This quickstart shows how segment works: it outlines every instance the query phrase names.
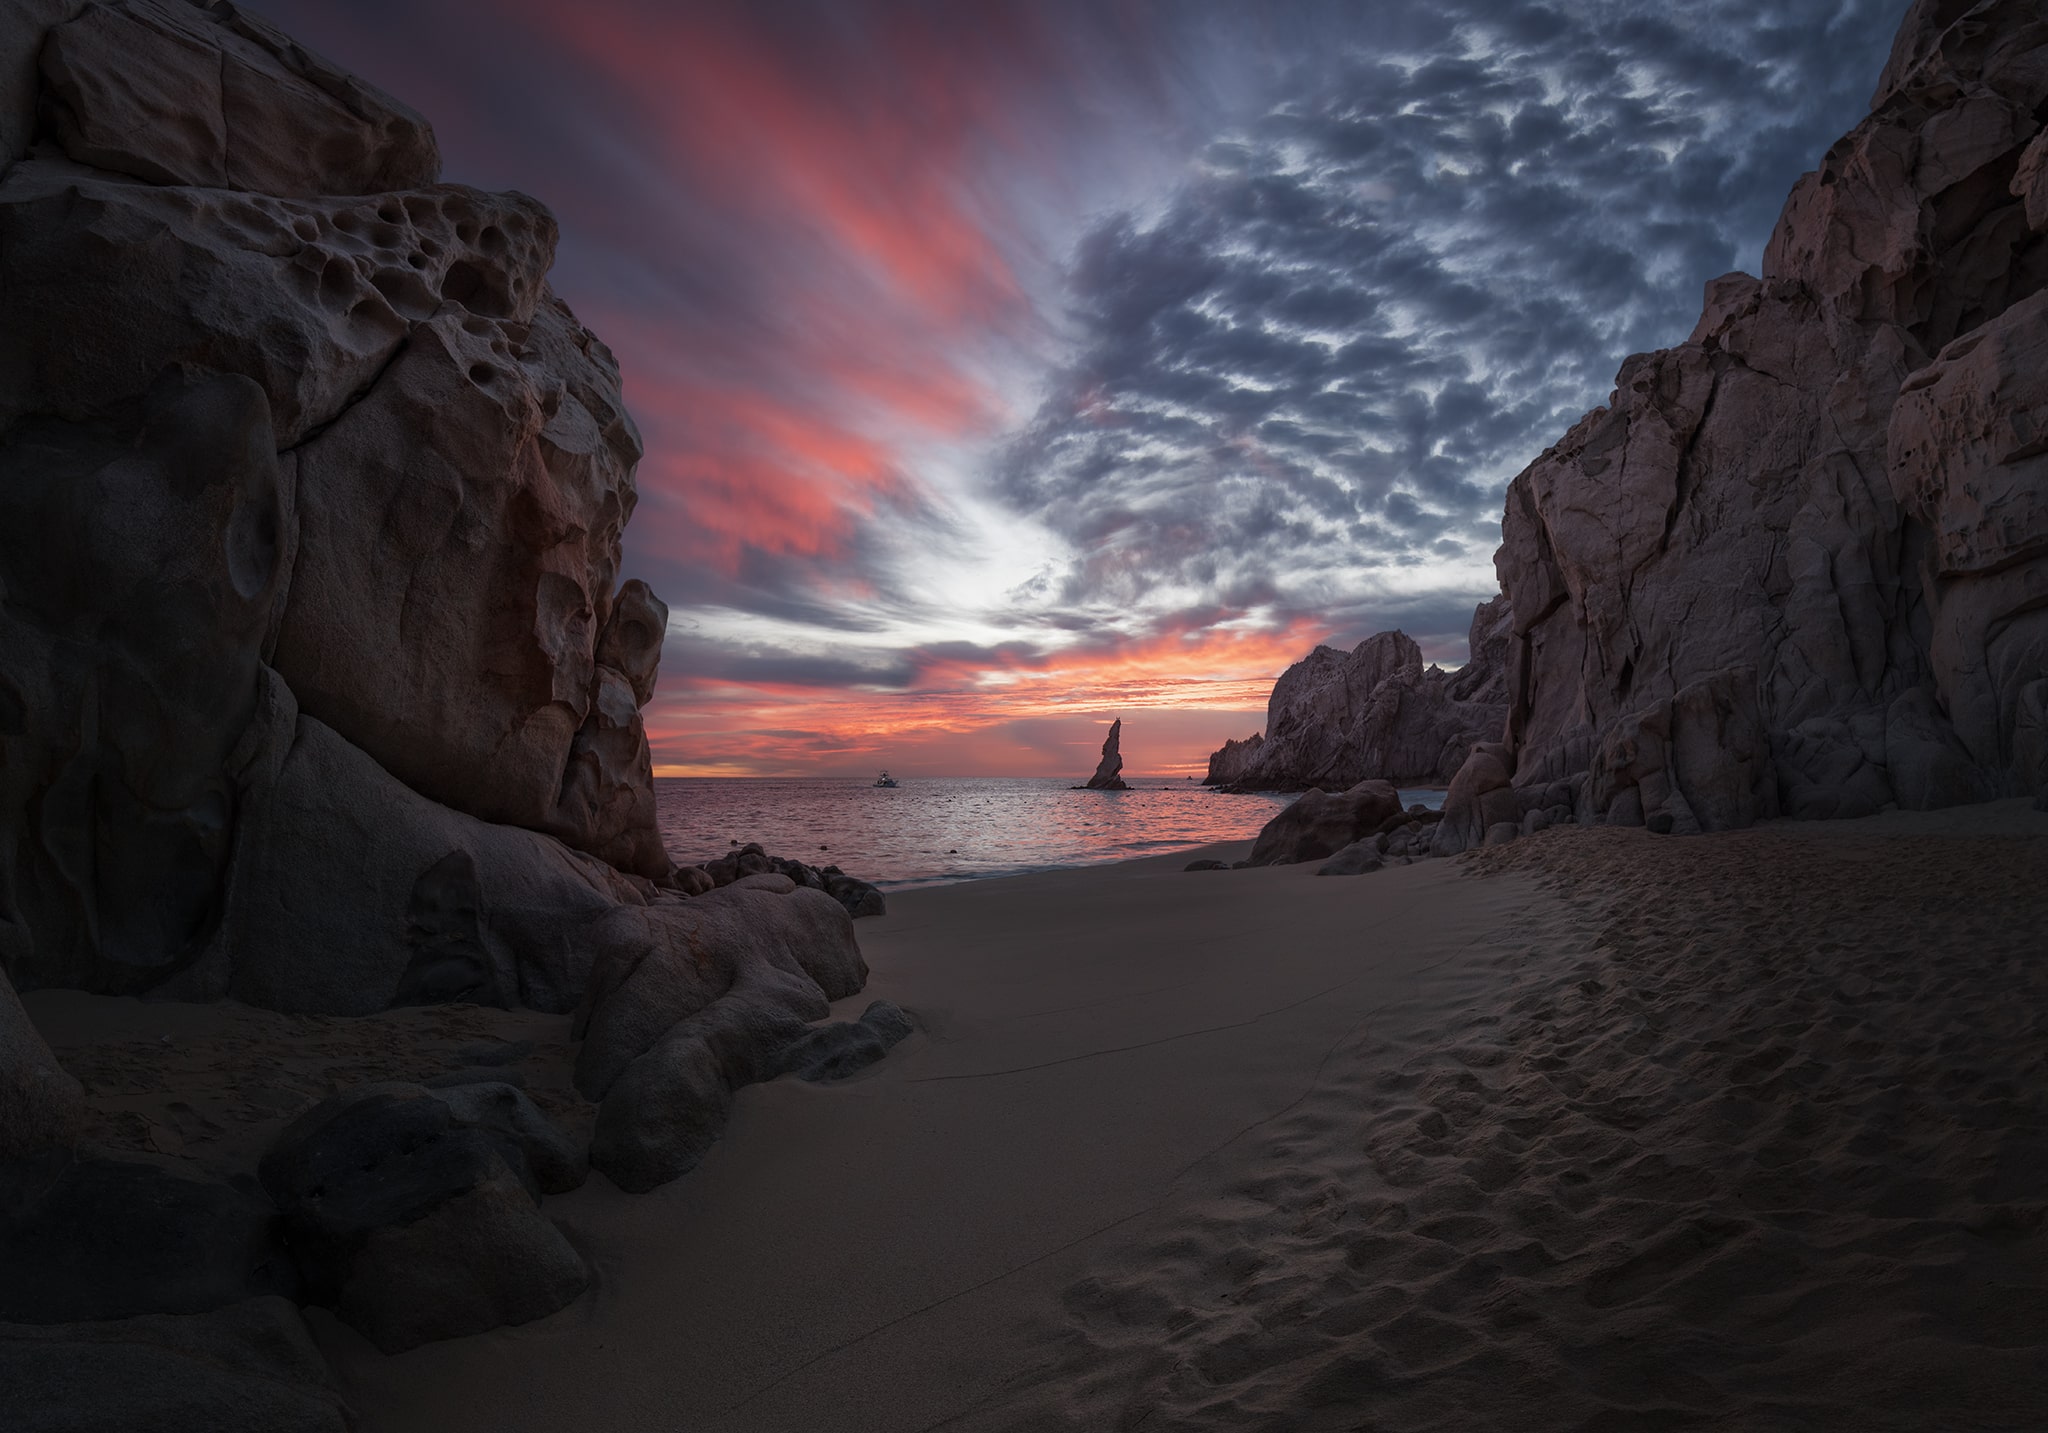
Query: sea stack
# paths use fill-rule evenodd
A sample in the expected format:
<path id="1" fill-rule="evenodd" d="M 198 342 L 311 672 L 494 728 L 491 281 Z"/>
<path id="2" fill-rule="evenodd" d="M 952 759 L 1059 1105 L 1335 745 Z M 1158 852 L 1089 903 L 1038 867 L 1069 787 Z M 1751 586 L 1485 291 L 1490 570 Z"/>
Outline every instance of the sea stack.
<path id="1" fill-rule="evenodd" d="M 1113 722 L 1102 748 L 1101 760 L 1095 773 L 1087 782 L 1084 789 L 1097 790 L 1124 790 L 1129 788 L 1120 776 L 1122 761 L 1120 750 L 1121 720 L 1117 719 Z"/>

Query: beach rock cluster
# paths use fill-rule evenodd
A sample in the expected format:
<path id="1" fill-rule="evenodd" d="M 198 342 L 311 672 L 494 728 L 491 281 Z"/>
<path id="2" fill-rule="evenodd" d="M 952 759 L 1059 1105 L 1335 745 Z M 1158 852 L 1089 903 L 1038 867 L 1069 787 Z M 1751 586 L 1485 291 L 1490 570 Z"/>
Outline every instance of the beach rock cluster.
<path id="1" fill-rule="evenodd" d="M 2035 793 L 2048 779 L 2048 131 L 2048 19 L 2031 0 L 1919 0 L 1908 13 L 1867 117 L 1794 187 L 1757 276 L 1733 273 L 1709 284 L 1701 321 L 1683 345 L 1626 360 L 1612 395 L 1516 478 L 1508 491 L 1497 569 L 1512 613 L 1507 720 L 1497 748 L 1474 751 L 1443 833 L 1468 846 L 1564 781 L 1579 817 L 1681 832 L 1730 828 L 1770 816 L 1845 817 Z"/>
<path id="2" fill-rule="evenodd" d="M 678 871 L 678 876 L 695 894 L 727 886 L 751 876 L 772 874 L 787 877 L 793 886 L 822 891 L 841 903 L 852 917 L 860 918 L 887 914 L 884 894 L 872 884 L 848 875 L 835 865 L 815 867 L 794 859 L 770 855 L 759 843 L 748 843 L 723 856 Z"/>
<path id="3" fill-rule="evenodd" d="M 1475 741 L 1498 735 L 1506 715 L 1506 662 L 1511 612 L 1504 596 L 1479 606 L 1470 625 L 1470 662 L 1454 673 L 1425 665 L 1417 643 L 1399 630 L 1371 636 L 1348 653 L 1320 645 L 1280 676 L 1270 697 L 1266 730 L 1245 739 L 1229 741 L 1211 756 L 1205 784 L 1241 791 L 1343 790 L 1369 778 L 1411 785 L 1439 785 L 1449 780 Z"/>
<path id="4" fill-rule="evenodd" d="M 1208 857 L 1188 863 L 1186 871 L 1226 870 L 1321 861 L 1318 876 L 1361 875 L 1392 865 L 1403 865 L 1436 854 L 1434 832 L 1443 814 L 1418 803 L 1403 810 L 1397 791 L 1386 781 L 1369 780 L 1336 795 L 1312 788 L 1264 825 L 1246 859 L 1231 864 Z"/>
<path id="5" fill-rule="evenodd" d="M 325 1302 L 385 1348 L 539 1316 L 578 1294 L 589 1272 L 539 1206 L 594 1162 L 643 1186 L 686 1162 L 618 1152 L 687 1143 L 722 1119 L 731 1087 L 809 1039 L 863 1047 L 887 1035 L 821 1036 L 810 1025 L 865 978 L 848 912 L 880 912 L 880 893 L 832 868 L 677 869 L 659 838 L 643 710 L 655 690 L 667 609 L 618 568 L 641 449 L 612 356 L 548 287 L 557 228 L 537 200 L 440 182 L 436 140 L 424 119 L 226 0 L 14 0 L 0 42 L 0 766 L 0 1232 L 11 1291 L 23 1270 L 52 1269 L 34 1307 L 0 1308 L 0 1365 L 45 1364 L 24 1386 L 93 1390 L 92 1409 L 158 1368 L 158 1427 L 334 1427 L 339 1402 L 303 1367 L 291 1298 Z M 606 1094 L 599 1147 L 573 1150 L 510 1085 L 352 1089 L 302 1116 L 253 1177 L 209 1182 L 85 1148 L 86 1092 L 58 1066 L 14 995 L 44 986 L 345 1016 L 454 1001 L 581 1015 L 598 1033 Z M 245 1398 L 256 1349 L 281 1383 Z M 699 1087 L 678 1073 L 693 1059 L 717 1073 Z"/>

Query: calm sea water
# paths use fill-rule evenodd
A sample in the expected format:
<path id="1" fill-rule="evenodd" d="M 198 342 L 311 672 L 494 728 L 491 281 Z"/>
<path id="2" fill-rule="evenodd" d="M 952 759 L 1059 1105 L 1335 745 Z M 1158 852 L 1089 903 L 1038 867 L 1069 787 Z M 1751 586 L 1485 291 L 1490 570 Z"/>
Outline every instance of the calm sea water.
<path id="1" fill-rule="evenodd" d="M 1070 780 L 1029 778 L 902 778 L 898 788 L 876 788 L 869 781 L 834 779 L 657 778 L 657 815 L 668 850 L 679 862 L 706 860 L 728 852 L 732 842 L 760 842 L 770 853 L 841 869 L 885 888 L 900 888 L 1116 861 L 1252 837 L 1292 796 L 1227 795 L 1187 782 L 1143 782 L 1124 792 L 1076 791 Z M 1442 791 L 1403 792 L 1406 803 L 1441 804 Z"/>

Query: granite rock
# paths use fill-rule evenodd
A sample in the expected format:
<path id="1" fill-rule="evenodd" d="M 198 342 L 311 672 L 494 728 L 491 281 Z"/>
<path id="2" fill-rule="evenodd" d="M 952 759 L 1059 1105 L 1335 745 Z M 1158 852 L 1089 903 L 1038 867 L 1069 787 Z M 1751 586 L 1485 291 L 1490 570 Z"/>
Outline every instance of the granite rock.
<path id="1" fill-rule="evenodd" d="M 1368 873 L 1380 869 L 1383 864 L 1382 854 L 1375 843 L 1377 837 L 1355 841 L 1339 850 L 1317 870 L 1316 876 L 1342 876 Z"/>
<path id="2" fill-rule="evenodd" d="M 1476 610 L 1469 634 L 1471 661 L 1453 674 L 1425 666 L 1418 645 L 1402 632 L 1380 633 L 1346 653 L 1320 646 L 1281 675 L 1270 698 L 1266 731 L 1246 740 L 1231 742 L 1211 756 L 1208 783 L 1243 790 L 1340 790 L 1370 778 L 1417 785 L 1447 782 L 1474 741 L 1498 737 L 1506 714 L 1504 673 L 1509 611 L 1505 599 L 1497 598 Z"/>
<path id="3" fill-rule="evenodd" d="M 1312 788 L 1274 817 L 1260 830 L 1246 864 L 1256 866 L 1299 863 L 1328 857 L 1375 832 L 1380 823 L 1401 810 L 1398 794 L 1388 782 L 1368 779 L 1336 795 Z"/>
<path id="4" fill-rule="evenodd" d="M 2048 668 L 2048 529 L 2041 500 L 2048 393 L 2039 380 L 2048 346 L 2048 242 L 2038 226 L 2039 120 L 2048 92 L 2048 20 L 2020 0 L 1922 0 L 1909 11 L 1870 115 L 1795 186 L 1764 256 L 1761 278 L 1732 274 L 1709 285 L 1701 321 L 1684 345 L 1626 360 L 1608 403 L 1579 422 L 1510 485 L 1496 566 L 1513 613 L 1504 767 L 1518 791 L 1578 778 L 1578 815 L 1684 831 L 1725 829 L 1775 815 L 1856 816 L 1893 804 L 1923 808 L 2030 790 L 2039 777 L 2029 695 Z"/>
<path id="5" fill-rule="evenodd" d="M 519 1093 L 502 1084 L 430 1090 L 415 1085 L 385 1084 L 344 1091 L 296 1118 L 262 1160 L 261 1178 L 282 1212 L 308 1300 L 328 1306 L 386 1353 L 545 1316 L 574 1300 L 590 1283 L 583 1260 L 538 1209 L 543 1177 L 558 1190 L 580 1182 L 581 1162 Z"/>

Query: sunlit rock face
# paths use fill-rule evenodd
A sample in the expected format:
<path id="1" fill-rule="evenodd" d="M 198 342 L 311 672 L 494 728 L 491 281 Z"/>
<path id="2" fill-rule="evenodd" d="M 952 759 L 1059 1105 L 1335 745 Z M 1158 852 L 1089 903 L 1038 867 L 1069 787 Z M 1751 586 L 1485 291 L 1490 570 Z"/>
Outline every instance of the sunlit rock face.
<path id="1" fill-rule="evenodd" d="M 1868 117 L 1795 186 L 1765 255 L 1761 279 L 1734 273 L 1709 285 L 1702 320 L 1684 345 L 1627 360 L 1610 397 L 1512 482 L 1496 565 L 1513 613 L 1506 746 L 1518 789 L 1574 780 L 1581 814 L 1688 830 L 1736 827 L 1769 815 L 1846 816 L 2032 792 L 2048 779 L 2048 315 L 2048 210 L 2040 123 L 2048 113 L 2048 18 L 2029 0 L 1923 0 L 1909 12 Z"/>
<path id="2" fill-rule="evenodd" d="M 1367 779 L 1429 785 L 1448 782 L 1475 741 L 1497 735 L 1506 712 L 1503 669 L 1508 615 L 1505 600 L 1497 598 L 1476 610 L 1470 633 L 1471 661 L 1456 673 L 1425 666 L 1418 644 L 1400 631 L 1375 634 L 1348 653 L 1320 646 L 1280 676 L 1269 701 L 1267 727 L 1261 735 L 1229 743 L 1211 756 L 1207 783 L 1247 790 L 1346 790 Z"/>
<path id="3" fill-rule="evenodd" d="M 651 693 L 666 610 L 640 584 L 618 591 L 619 551 L 640 450 L 611 355 L 546 287 L 556 225 L 536 200 L 440 184 L 434 136 L 420 116 L 230 5 L 132 0 L 112 6 L 29 5 L 41 44 L 6 47 L 7 170 L 0 184 L 0 275 L 9 310 L 0 338 L 0 431 L 33 481 L 10 490 L 20 518 L 6 572 L 11 645 L 44 654 L 8 665 L 14 679 L 47 686 L 30 705 L 50 733 L 84 729 L 87 751 L 57 762 L 11 747 L 5 786 L 16 800 L 53 812 L 82 760 L 102 775 L 80 800 L 102 812 L 57 860 L 43 840 L 22 879 L 36 893 L 77 886 L 65 862 L 103 884 L 130 863 L 92 855 L 146 831 L 164 850 L 149 881 L 175 890 L 67 896 L 91 931 L 97 984 L 124 985 L 134 942 L 82 914 L 106 903 L 152 907 L 159 955 L 214 921 L 237 812 L 222 764 L 253 708 L 258 661 L 274 665 L 302 709 L 416 791 L 469 816 L 544 832 L 639 877 L 666 877 L 640 709 Z M 112 570 L 151 557 L 137 539 L 176 533 L 177 565 L 235 570 L 204 589 L 234 593 L 234 609 L 173 594 L 157 605 Z M 148 725 L 111 692 L 164 689 L 198 704 L 189 733 L 162 717 L 158 745 L 196 773 L 176 780 L 131 748 L 142 737 L 80 714 L 119 705 L 129 729 Z M 242 382 L 245 420 L 200 397 L 191 424 L 166 420 L 166 374 Z M 184 489 L 208 482 L 262 491 L 260 519 L 183 503 Z M 82 676 L 138 622 L 179 636 L 136 640 L 124 676 Z M 119 501 L 170 514 L 163 526 L 129 532 L 113 514 Z M 239 455 L 260 423 L 265 452 L 207 474 L 209 444 Z M 79 603 L 65 606 L 36 572 L 73 572 Z M 84 612 L 103 618 L 84 647 L 65 645 Z M 147 820 L 108 814 L 131 800 Z"/>

